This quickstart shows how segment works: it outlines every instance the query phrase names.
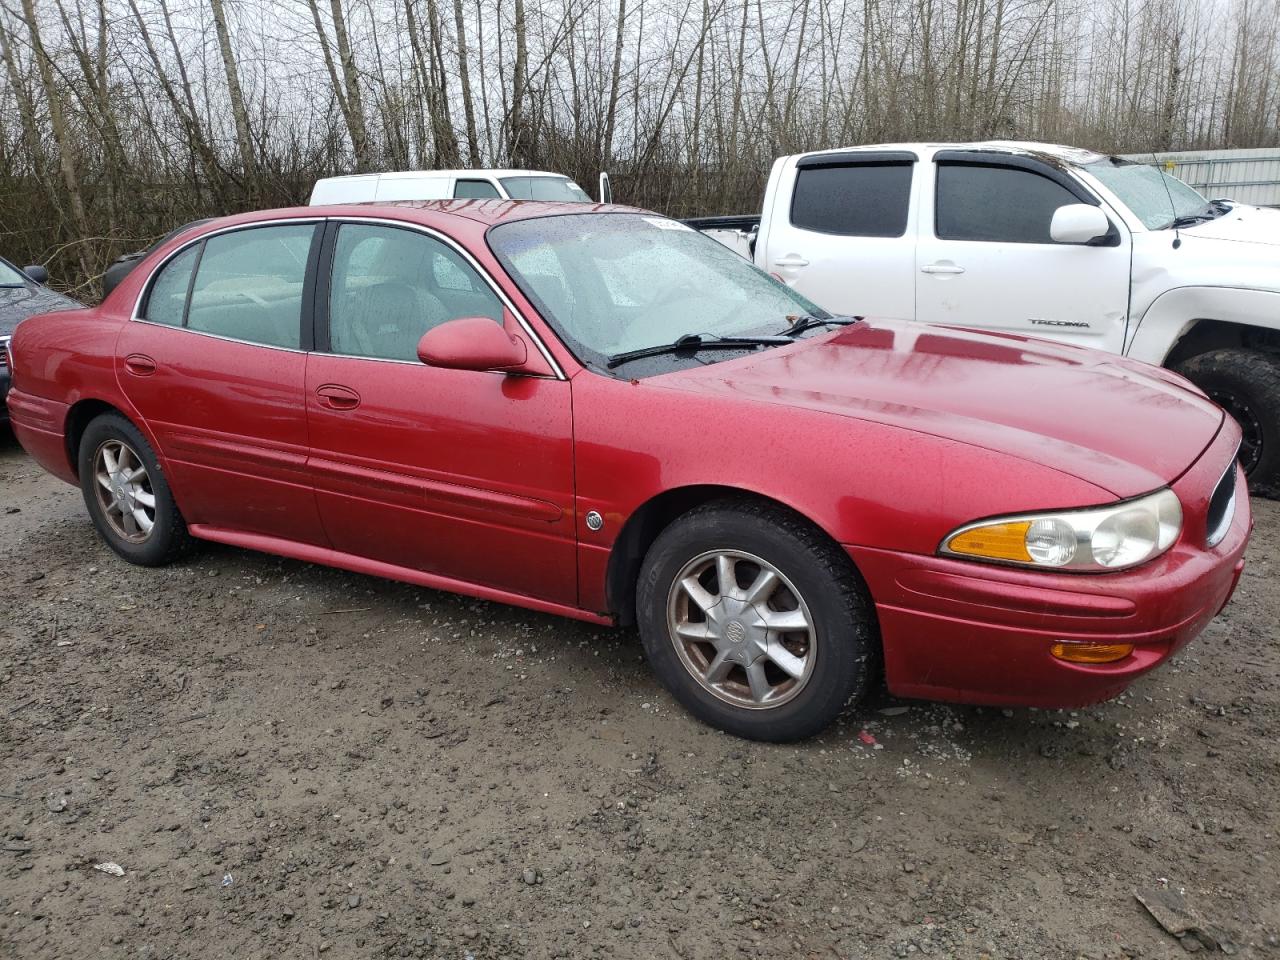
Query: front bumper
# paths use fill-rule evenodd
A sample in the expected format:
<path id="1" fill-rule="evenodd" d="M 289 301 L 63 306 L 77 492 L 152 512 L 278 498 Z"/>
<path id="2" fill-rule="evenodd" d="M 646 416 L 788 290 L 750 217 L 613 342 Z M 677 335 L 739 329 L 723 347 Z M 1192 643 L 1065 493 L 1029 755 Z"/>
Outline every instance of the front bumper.
<path id="1" fill-rule="evenodd" d="M 1061 708 L 1083 706 L 1112 698 L 1196 637 L 1228 602 L 1242 571 L 1252 520 L 1244 475 L 1237 467 L 1235 515 L 1223 540 L 1214 549 L 1205 548 L 1205 504 L 1234 449 L 1230 437 L 1219 436 L 1197 463 L 1173 485 L 1186 513 L 1183 534 L 1173 548 L 1152 562 L 1127 571 L 1105 574 L 1057 574 L 848 546 L 875 599 L 882 637 L 888 688 L 899 696 L 973 703 Z M 1060 641 L 1135 644 L 1134 652 L 1118 662 L 1094 665 L 1070 663 L 1052 657 L 1049 647 Z"/>

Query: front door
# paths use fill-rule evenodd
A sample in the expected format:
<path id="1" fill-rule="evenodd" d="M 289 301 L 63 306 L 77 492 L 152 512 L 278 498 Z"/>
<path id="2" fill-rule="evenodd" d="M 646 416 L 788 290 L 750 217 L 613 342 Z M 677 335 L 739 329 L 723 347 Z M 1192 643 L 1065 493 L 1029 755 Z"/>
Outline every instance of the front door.
<path id="1" fill-rule="evenodd" d="M 328 538 L 339 551 L 460 581 L 559 603 L 577 602 L 572 485 L 572 427 L 569 382 L 554 378 L 432 368 L 417 360 L 417 342 L 430 327 L 454 318 L 481 316 L 515 327 L 494 289 L 471 262 L 446 240 L 413 228 L 364 223 L 332 224 L 326 244 L 327 278 L 316 293 L 321 315 L 318 350 L 310 356 L 305 383 L 312 452 L 308 464 Z"/>
<path id="2" fill-rule="evenodd" d="M 302 331 L 311 329 L 310 309 L 304 309 L 321 228 L 314 221 L 255 227 L 216 234 L 187 247 L 162 266 L 148 288 L 137 318 L 124 325 L 117 347 L 117 377 L 127 397 L 149 429 L 174 480 L 186 522 L 209 525 L 315 544 L 324 543 L 318 513 L 305 469 L 307 438 L 304 399 L 306 364 Z"/>
<path id="3" fill-rule="evenodd" d="M 1128 231 L 1113 224 L 1111 236 L 1100 245 L 1060 244 L 1049 237 L 1054 210 L 1063 205 L 1099 202 L 1064 173 L 1035 161 L 995 154 L 978 155 L 956 150 L 954 158 L 939 154 L 933 197 L 924 196 L 916 260 L 916 301 L 919 320 L 1023 334 L 1122 353 L 1128 309 L 1130 242 Z"/>

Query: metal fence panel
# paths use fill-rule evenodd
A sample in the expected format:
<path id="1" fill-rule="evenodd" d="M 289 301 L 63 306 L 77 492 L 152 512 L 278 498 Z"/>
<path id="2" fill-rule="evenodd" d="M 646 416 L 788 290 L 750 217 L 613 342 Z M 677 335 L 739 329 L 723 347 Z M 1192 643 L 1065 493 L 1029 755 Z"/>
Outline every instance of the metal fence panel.
<path id="1" fill-rule="evenodd" d="M 1172 165 L 1172 173 L 1210 198 L 1226 198 L 1249 204 L 1280 206 L 1280 148 L 1188 151 L 1126 155 L 1125 159 Z"/>

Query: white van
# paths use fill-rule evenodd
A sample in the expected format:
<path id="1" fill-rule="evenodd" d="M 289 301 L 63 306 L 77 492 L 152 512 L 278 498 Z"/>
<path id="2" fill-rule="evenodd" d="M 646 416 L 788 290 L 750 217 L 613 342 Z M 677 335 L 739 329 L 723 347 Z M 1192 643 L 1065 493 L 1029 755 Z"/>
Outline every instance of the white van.
<path id="1" fill-rule="evenodd" d="M 534 200 L 590 203 L 592 198 L 574 182 L 564 175 L 542 171 L 506 169 L 484 169 L 480 170 L 435 170 L 358 174 L 320 179 L 315 183 L 309 205 L 325 205 L 379 201 L 428 200 L 456 198 Z"/>

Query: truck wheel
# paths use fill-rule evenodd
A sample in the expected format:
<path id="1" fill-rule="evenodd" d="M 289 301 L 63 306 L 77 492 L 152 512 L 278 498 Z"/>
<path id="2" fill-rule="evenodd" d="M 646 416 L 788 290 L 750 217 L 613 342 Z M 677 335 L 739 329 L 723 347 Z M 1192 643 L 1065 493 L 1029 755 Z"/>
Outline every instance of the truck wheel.
<path id="1" fill-rule="evenodd" d="M 1248 478 L 1250 490 L 1254 494 L 1274 498 L 1280 497 L 1280 356 L 1244 349 L 1220 349 L 1192 357 L 1178 365 L 1177 371 L 1195 383 L 1239 423 L 1243 434 L 1240 452 L 1240 462 Z"/>
<path id="2" fill-rule="evenodd" d="M 153 451 L 142 434 L 129 420 L 117 413 L 105 413 L 90 422 L 81 438 L 78 456 L 79 476 L 84 499 L 94 525 L 108 546 L 125 560 L 143 566 L 160 566 L 176 558 L 189 544 L 187 529 Z"/>
<path id="3" fill-rule="evenodd" d="M 659 535 L 646 555 L 637 589 L 637 618 L 647 657 L 660 680 L 689 711 L 706 723 L 742 737 L 779 743 L 801 739 L 823 730 L 850 700 L 862 696 L 872 676 L 877 631 L 872 603 L 863 582 L 846 555 L 809 523 L 779 508 L 747 502 L 721 501 L 697 508 L 677 520 Z"/>

